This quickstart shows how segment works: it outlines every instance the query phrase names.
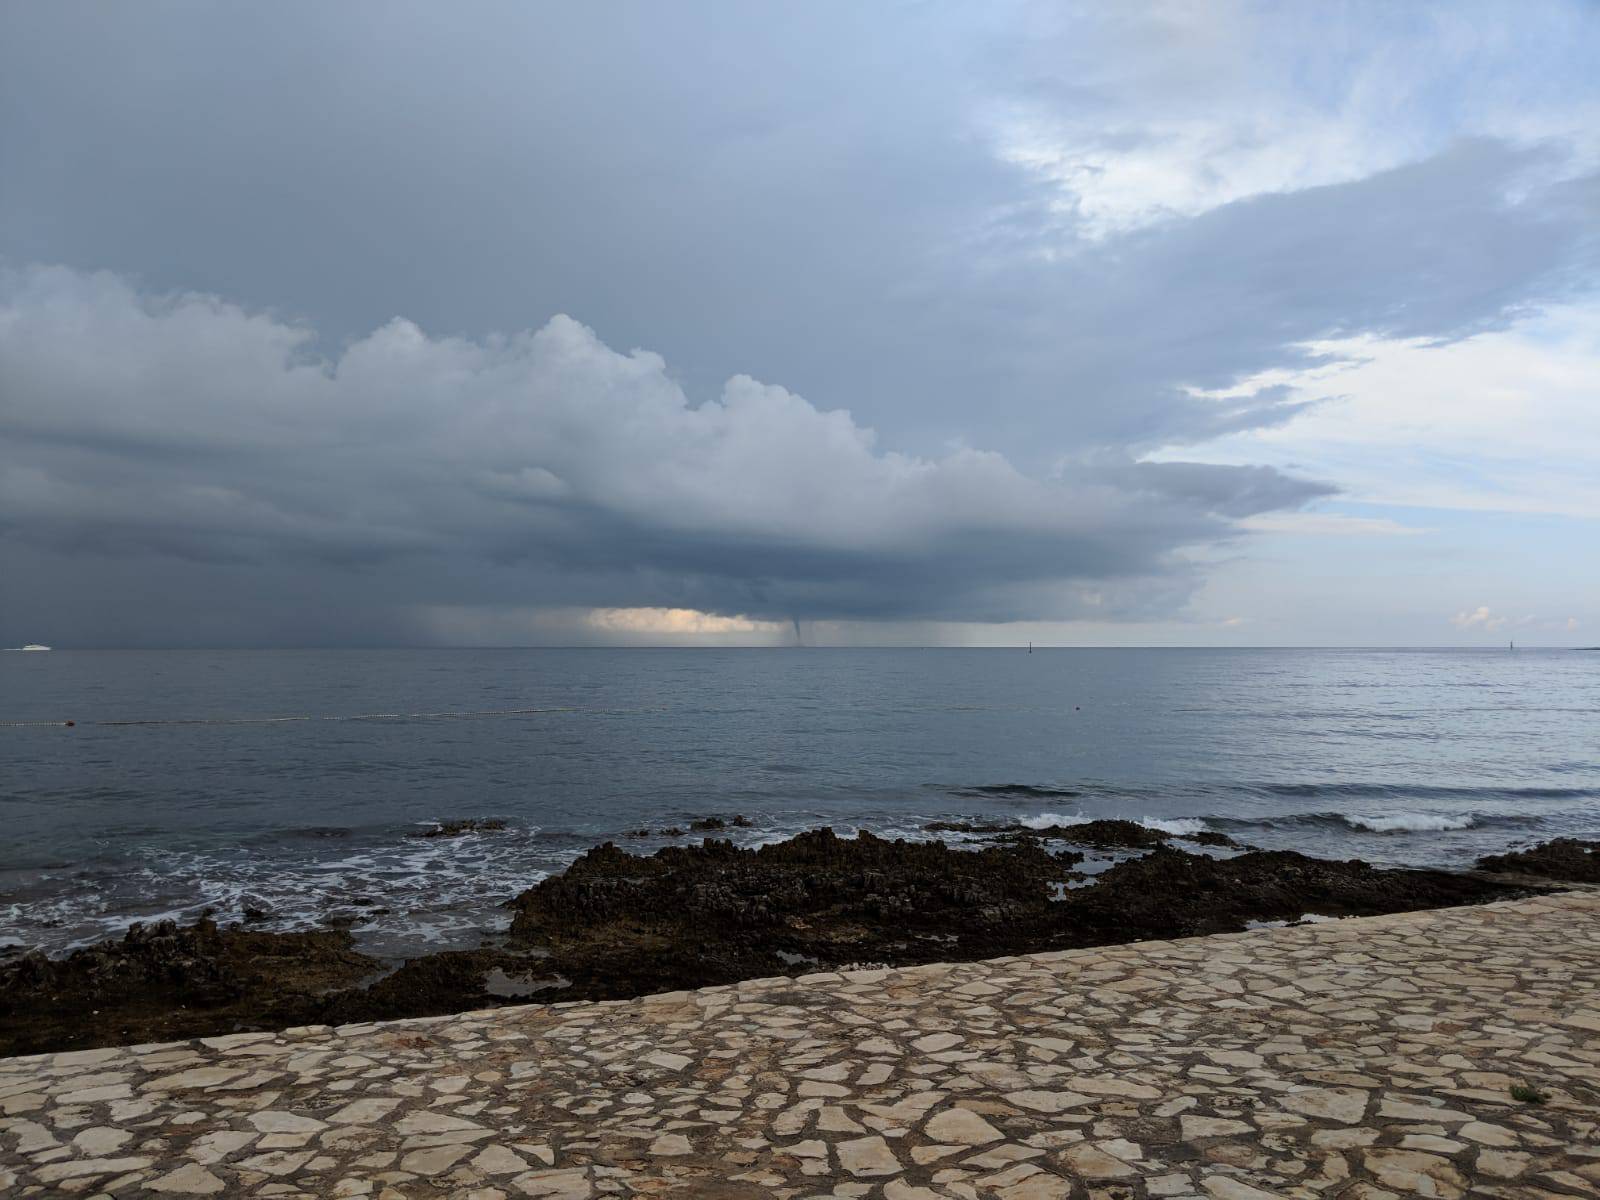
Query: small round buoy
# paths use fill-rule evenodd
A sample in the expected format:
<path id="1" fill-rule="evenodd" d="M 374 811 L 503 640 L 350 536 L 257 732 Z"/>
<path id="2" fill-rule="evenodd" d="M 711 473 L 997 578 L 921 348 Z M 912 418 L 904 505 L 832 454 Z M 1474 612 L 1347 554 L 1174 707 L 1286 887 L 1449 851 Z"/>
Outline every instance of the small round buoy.
<path id="1" fill-rule="evenodd" d="M 67 720 L 65 723 L 66 727 L 75 727 L 75 721 L 71 720 Z"/>

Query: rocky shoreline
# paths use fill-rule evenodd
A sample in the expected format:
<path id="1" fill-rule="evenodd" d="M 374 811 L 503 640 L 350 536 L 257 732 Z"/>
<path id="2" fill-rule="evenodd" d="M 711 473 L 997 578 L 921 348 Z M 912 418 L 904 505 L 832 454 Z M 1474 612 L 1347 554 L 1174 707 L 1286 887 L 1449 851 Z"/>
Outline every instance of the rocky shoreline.
<path id="1" fill-rule="evenodd" d="M 1043 830 L 1004 825 L 949 830 L 993 839 L 979 848 L 836 835 L 825 828 L 750 850 L 716 838 L 636 856 L 608 842 L 506 902 L 513 916 L 508 936 L 473 951 L 442 951 L 390 965 L 359 952 L 348 931 L 265 932 L 208 917 L 188 926 L 159 922 L 55 960 L 31 953 L 0 967 L 0 1056 L 289 1027 L 433 1015 L 539 1000 L 611 999 L 859 964 L 913 965 L 1237 931 L 1251 926 L 1492 902 L 1547 890 L 1555 879 L 1593 880 L 1596 845 L 1568 840 L 1484 861 L 1479 872 L 1398 870 L 1239 847 L 1214 834 L 1191 839 L 1202 851 L 1179 848 L 1184 839 L 1121 820 Z M 1087 850 L 1114 860 L 1091 877 L 1084 872 Z"/>

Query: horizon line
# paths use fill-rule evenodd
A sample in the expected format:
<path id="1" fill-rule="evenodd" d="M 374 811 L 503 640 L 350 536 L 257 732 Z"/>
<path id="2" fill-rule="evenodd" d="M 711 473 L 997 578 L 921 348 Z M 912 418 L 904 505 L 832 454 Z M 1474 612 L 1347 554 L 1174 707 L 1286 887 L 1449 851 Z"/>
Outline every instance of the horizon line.
<path id="1" fill-rule="evenodd" d="M 1510 645 L 1445 643 L 1431 644 L 1324 644 L 1302 643 L 1218 644 L 1195 643 L 1146 644 L 994 643 L 963 645 L 939 644 L 810 644 L 782 643 L 760 644 L 666 643 L 534 643 L 451 645 L 384 643 L 337 645 L 109 645 L 49 646 L 47 652 L 239 652 L 390 651 L 656 650 L 1006 650 L 1026 652 L 1033 650 L 1290 650 L 1417 651 L 1436 650 L 1510 651 Z M 1600 645 L 1525 643 L 1525 650 L 1600 651 Z M 22 652 L 24 647 L 0 647 L 0 652 Z"/>

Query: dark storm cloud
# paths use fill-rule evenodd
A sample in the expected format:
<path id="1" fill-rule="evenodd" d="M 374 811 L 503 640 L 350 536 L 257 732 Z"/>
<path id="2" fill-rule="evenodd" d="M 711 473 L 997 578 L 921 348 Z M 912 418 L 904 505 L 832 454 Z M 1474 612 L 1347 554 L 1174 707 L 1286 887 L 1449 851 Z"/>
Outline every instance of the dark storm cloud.
<path id="1" fill-rule="evenodd" d="M 22 606 L 44 622 L 65 574 L 45 556 L 156 564 L 170 579 L 212 577 L 204 604 L 232 609 L 240 599 L 230 590 L 274 567 L 290 575 L 330 577 L 328 603 L 402 613 L 406 605 L 493 603 L 687 607 L 765 617 L 1013 619 L 1036 614 L 1138 609 L 1144 582 L 1165 596 L 1185 570 L 1175 551 L 1229 535 L 1231 518 L 1301 503 L 1327 489 L 1267 470 L 1105 461 L 1046 480 L 1026 476 L 999 454 L 965 449 L 926 459 L 886 451 L 844 411 L 823 412 L 787 390 L 736 376 L 715 400 L 693 407 L 655 354 L 614 352 L 585 327 L 563 316 L 534 333 L 482 342 L 431 338 L 409 322 L 394 321 L 327 362 L 305 357 L 312 333 L 202 296 L 143 297 L 119 278 L 53 268 L 10 272 L 0 280 L 0 369 L 9 385 L 0 458 L 0 508 L 7 545 L 26 549 L 33 569 L 14 578 Z"/>
<path id="2" fill-rule="evenodd" d="M 999 152 L 985 112 L 1011 83 L 1032 102 L 1121 111 L 1100 83 L 1052 84 L 1028 22 L 977 6 L 630 6 L 623 20 L 597 6 L 278 5 L 258 9 L 172 3 L 155 6 L 12 6 L 0 20 L 0 253 L 10 264 L 0 318 L 0 526 L 6 605 L 32 636 L 64 640 L 340 641 L 415 637 L 414 611 L 433 605 L 670 605 L 764 616 L 1004 619 L 1171 614 L 1199 581 L 1192 552 L 1234 535 L 1240 517 L 1302 504 L 1329 489 L 1270 470 L 1138 461 L 1149 450 L 1285 421 L 1299 411 L 1274 388 L 1223 398 L 1197 394 L 1306 357 L 1305 341 L 1345 332 L 1455 338 L 1576 288 L 1594 262 L 1594 180 L 1562 180 L 1563 148 L 1457 138 L 1409 162 L 1096 232 L 1050 180 Z"/>

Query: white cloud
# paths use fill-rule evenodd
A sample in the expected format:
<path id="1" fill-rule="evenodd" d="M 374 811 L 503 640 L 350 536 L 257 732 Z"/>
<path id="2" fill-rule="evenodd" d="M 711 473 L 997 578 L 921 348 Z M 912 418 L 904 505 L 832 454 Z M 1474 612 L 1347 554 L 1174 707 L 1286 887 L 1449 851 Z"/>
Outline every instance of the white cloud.
<path id="1" fill-rule="evenodd" d="M 1600 304 L 1566 306 L 1526 317 L 1511 327 L 1441 344 L 1422 339 L 1343 338 L 1311 342 L 1304 347 L 1323 364 L 1303 371 L 1266 371 L 1214 396 L 1246 396 L 1273 389 L 1312 406 L 1288 423 L 1232 436 L 1185 453 L 1220 462 L 1275 462 L 1339 481 L 1347 500 L 1383 505 L 1600 517 L 1600 409 L 1593 382 L 1600 377 Z"/>
<path id="2" fill-rule="evenodd" d="M 1452 623 L 1464 631 L 1494 632 L 1504 628 L 1508 622 L 1508 617 L 1494 615 L 1487 606 L 1480 606 L 1473 610 L 1460 612 L 1450 619 Z"/>
<path id="3" fill-rule="evenodd" d="M 1028 169 L 1060 190 L 1057 211 L 1072 218 L 1076 232 L 1093 240 L 1124 233 L 1164 219 L 1190 217 L 1230 202 L 1258 195 L 1355 180 L 1407 160 L 1413 156 L 1336 121 L 1318 117 L 1297 122 L 1279 110 L 1264 107 L 1242 122 L 1237 114 L 1135 120 L 1127 125 L 1089 128 L 1042 113 L 1015 113 L 1000 124 L 998 154 L 1002 159 Z"/>
<path id="4" fill-rule="evenodd" d="M 1000 157 L 1035 174 L 1058 191 L 1057 208 L 1078 235 L 1098 239 L 1201 213 L 1245 198 L 1347 182 L 1437 154 L 1458 138 L 1488 135 L 1526 146 L 1561 139 L 1571 152 L 1557 173 L 1591 170 L 1600 149 L 1600 105 L 1574 85 L 1582 71 L 1582 13 L 1548 12 L 1549 21 L 1506 28 L 1495 12 L 1458 5 L 1408 10 L 1408 20 L 1372 9 L 1238 3 L 1076 6 L 1060 13 L 1049 7 L 1038 20 L 1026 88 L 990 105 L 987 124 Z M 1531 79 L 1524 68 L 1536 58 L 1547 76 Z"/>
<path id="5" fill-rule="evenodd" d="M 1451 618 L 1451 623 L 1466 632 L 1496 632 L 1510 630 L 1540 633 L 1575 632 L 1582 623 L 1575 617 L 1561 618 L 1548 618 L 1530 613 L 1514 619 L 1503 615 L 1496 614 L 1487 606 L 1480 606 L 1475 609 L 1461 611 Z"/>

